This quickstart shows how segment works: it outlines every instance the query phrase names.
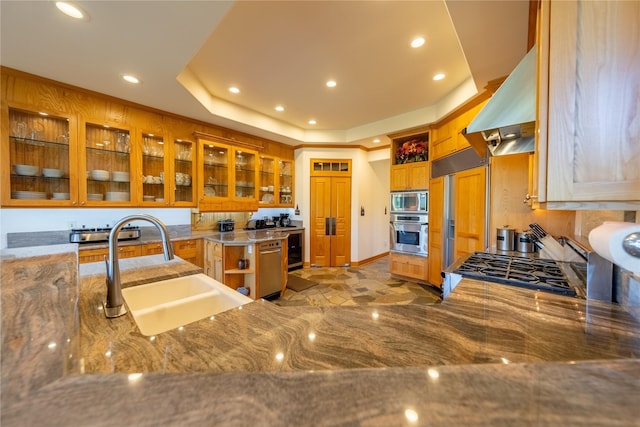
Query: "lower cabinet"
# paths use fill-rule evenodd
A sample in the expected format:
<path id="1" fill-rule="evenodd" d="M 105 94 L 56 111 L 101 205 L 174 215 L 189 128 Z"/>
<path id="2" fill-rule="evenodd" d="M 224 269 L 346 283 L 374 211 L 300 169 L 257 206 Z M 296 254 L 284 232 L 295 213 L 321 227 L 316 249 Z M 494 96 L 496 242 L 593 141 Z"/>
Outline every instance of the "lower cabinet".
<path id="1" fill-rule="evenodd" d="M 258 292 L 257 287 L 257 269 L 254 244 L 240 245 L 224 245 L 221 243 L 207 240 L 205 243 L 204 266 L 204 271 L 207 275 L 233 289 L 244 287 L 249 290 L 249 297 L 253 299 L 257 299 Z"/>
<path id="2" fill-rule="evenodd" d="M 178 240 L 172 242 L 174 254 L 182 259 L 203 268 L 202 239 L 189 239 L 187 240 Z M 145 244 L 132 244 L 120 246 L 118 248 L 119 259 L 159 254 L 163 254 L 163 247 L 161 242 L 154 242 Z M 108 248 L 103 248 L 85 249 L 79 248 L 79 263 L 81 264 L 102 261 L 108 256 Z"/>
<path id="3" fill-rule="evenodd" d="M 428 258 L 425 257 L 391 252 L 389 257 L 390 261 L 390 273 L 393 275 L 397 275 L 423 282 L 428 282 Z"/>
<path id="4" fill-rule="evenodd" d="M 80 249 L 78 257 L 80 264 L 104 261 L 105 257 L 108 258 L 109 251 L 108 248 L 97 248 L 95 249 Z M 118 259 L 137 257 L 142 255 L 141 245 L 130 245 L 126 246 L 120 246 L 118 249 Z"/>

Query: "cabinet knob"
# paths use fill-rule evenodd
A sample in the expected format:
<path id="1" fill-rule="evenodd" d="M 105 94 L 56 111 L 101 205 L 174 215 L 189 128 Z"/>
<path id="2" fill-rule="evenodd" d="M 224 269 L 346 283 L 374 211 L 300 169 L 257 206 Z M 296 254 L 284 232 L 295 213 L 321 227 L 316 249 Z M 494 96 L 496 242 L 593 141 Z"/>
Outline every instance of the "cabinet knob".
<path id="1" fill-rule="evenodd" d="M 538 197 L 538 196 L 527 194 L 526 193 L 524 200 L 523 199 L 523 204 L 525 204 L 529 203 L 533 199 L 537 199 Z"/>

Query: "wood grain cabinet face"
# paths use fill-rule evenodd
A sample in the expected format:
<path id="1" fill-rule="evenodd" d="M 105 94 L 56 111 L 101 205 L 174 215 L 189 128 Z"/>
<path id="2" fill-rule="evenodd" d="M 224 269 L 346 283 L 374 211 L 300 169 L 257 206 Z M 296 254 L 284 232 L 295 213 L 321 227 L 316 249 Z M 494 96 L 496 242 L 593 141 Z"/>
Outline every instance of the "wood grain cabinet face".
<path id="1" fill-rule="evenodd" d="M 629 37 L 629 28 L 637 28 L 639 24 L 640 2 L 546 1 L 541 4 L 541 21 L 539 39 L 539 126 L 538 149 L 543 155 L 533 167 L 540 168 L 537 172 L 537 186 L 547 190 L 536 194 L 542 202 L 548 202 L 547 208 L 570 209 L 606 208 L 635 210 L 640 208 L 640 109 L 640 54 L 640 37 Z"/>
<path id="2" fill-rule="evenodd" d="M 178 138 L 173 141 L 173 148 L 171 155 L 173 159 L 173 164 L 170 172 L 169 183 L 174 187 L 169 189 L 170 193 L 171 204 L 175 206 L 185 206 L 190 207 L 195 206 L 196 197 L 195 192 L 197 175 L 195 158 L 197 150 L 194 142 Z"/>
<path id="3" fill-rule="evenodd" d="M 77 136 L 75 132 L 76 122 L 72 116 L 65 117 L 42 111 L 36 112 L 9 106 L 3 106 L 2 135 L 2 204 L 14 206 L 73 206 L 78 203 L 77 160 Z"/>
<path id="4" fill-rule="evenodd" d="M 108 248 L 99 248 L 97 249 L 79 249 L 79 263 L 81 264 L 95 262 L 100 262 L 107 258 L 109 253 Z M 142 255 L 142 249 L 140 245 L 129 245 L 127 246 L 122 246 L 118 247 L 118 258 L 120 259 L 138 257 Z"/>
<path id="5" fill-rule="evenodd" d="M 157 206 L 168 206 L 170 203 L 170 195 L 169 190 L 173 182 L 173 178 L 170 173 L 171 165 L 171 155 L 170 144 L 166 143 L 165 138 L 161 135 L 144 131 L 141 135 L 141 141 L 140 148 L 142 161 L 139 169 L 141 172 L 141 181 L 138 185 L 138 194 L 142 195 L 140 201 L 142 205 Z"/>
<path id="6" fill-rule="evenodd" d="M 419 280 L 417 281 L 427 282 L 428 278 L 428 258 L 424 257 L 415 256 L 396 253 L 390 253 L 390 273 L 392 274 Z"/>
<path id="7" fill-rule="evenodd" d="M 429 132 L 422 132 L 413 134 L 392 136 L 391 153 L 390 191 L 419 190 L 428 189 L 430 166 L 429 160 L 431 156 L 429 149 L 429 140 L 431 136 Z"/>

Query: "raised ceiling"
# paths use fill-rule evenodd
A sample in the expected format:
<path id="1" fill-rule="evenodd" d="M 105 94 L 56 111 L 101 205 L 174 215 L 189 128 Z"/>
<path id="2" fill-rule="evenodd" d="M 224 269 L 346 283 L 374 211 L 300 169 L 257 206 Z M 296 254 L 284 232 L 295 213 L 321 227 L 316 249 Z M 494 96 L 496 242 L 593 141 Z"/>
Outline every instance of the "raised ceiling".
<path id="1" fill-rule="evenodd" d="M 291 144 L 318 143 L 375 146 L 372 139 L 383 135 L 433 122 L 482 89 L 488 80 L 507 75 L 526 53 L 528 1 L 430 1 L 155 1 L 123 2 L 102 1 L 76 2 L 91 18 L 76 22 L 61 14 L 50 1 L 0 1 L 1 31 L 0 61 L 2 65 L 160 109 Z M 132 73 L 143 79 L 141 84 L 133 87 L 119 79 L 122 73 Z M 414 36 L 423 36 L 427 42 L 418 50 L 408 46 Z M 445 80 L 435 81 L 431 78 L 438 72 L 446 73 Z M 329 78 L 338 83 L 333 89 L 324 85 Z M 227 91 L 232 84 L 240 89 L 239 95 Z M 273 108 L 281 104 L 285 109 L 280 113 Z M 317 124 L 309 126 L 308 119 L 317 119 Z"/>

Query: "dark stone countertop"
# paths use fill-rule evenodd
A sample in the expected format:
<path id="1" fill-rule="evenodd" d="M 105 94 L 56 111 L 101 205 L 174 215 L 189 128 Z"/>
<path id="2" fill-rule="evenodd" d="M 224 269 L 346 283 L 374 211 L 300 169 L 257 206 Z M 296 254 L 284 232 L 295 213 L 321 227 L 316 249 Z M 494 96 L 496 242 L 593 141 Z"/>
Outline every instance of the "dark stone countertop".
<path id="1" fill-rule="evenodd" d="M 640 409 L 636 401 L 640 391 L 640 324 L 619 306 L 464 279 L 442 304 L 339 307 L 282 307 L 260 300 L 153 338 L 140 335 L 130 315 L 108 321 L 98 307 L 105 292 L 100 270 L 80 269 L 77 316 L 63 313 L 70 307 L 58 304 L 72 295 L 59 280 L 58 288 L 37 296 L 42 313 L 52 312 L 49 323 L 26 315 L 33 313 L 21 292 L 5 292 L 5 284 L 20 270 L 17 264 L 2 266 L 3 292 L 2 425 L 110 425 L 115 421 L 137 425 L 444 425 L 599 425 L 616 426 L 637 425 Z M 123 260 L 123 281 L 149 280 L 158 274 L 164 279 L 171 266 L 159 273 L 160 256 Z M 53 349 L 31 343 L 68 342 Z M 189 274 L 177 260 L 174 274 Z M 59 267 L 65 263 L 54 257 L 48 260 Z M 38 275 L 30 282 L 32 287 L 44 278 Z M 27 387 L 20 385 L 19 379 L 31 378 Z M 20 288 L 21 283 L 13 283 L 9 289 Z"/>

